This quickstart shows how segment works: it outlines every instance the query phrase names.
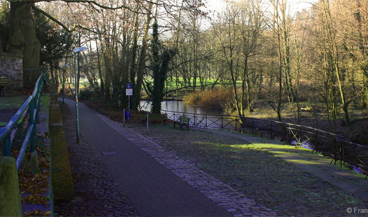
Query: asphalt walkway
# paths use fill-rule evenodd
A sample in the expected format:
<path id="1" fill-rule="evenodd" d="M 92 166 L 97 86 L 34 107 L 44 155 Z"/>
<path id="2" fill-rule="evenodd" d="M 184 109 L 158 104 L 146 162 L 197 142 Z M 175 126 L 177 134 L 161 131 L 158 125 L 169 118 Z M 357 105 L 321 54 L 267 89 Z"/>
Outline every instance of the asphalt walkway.
<path id="1" fill-rule="evenodd" d="M 223 208 L 201 193 L 161 164 L 155 160 L 145 152 L 119 133 L 109 125 L 96 115 L 97 114 L 82 103 L 79 103 L 81 136 L 88 140 L 89 144 L 93 145 L 96 151 L 99 153 L 102 160 L 130 200 L 141 216 L 233 216 Z M 70 100 L 65 100 L 65 102 L 70 108 L 74 109 L 74 102 Z"/>

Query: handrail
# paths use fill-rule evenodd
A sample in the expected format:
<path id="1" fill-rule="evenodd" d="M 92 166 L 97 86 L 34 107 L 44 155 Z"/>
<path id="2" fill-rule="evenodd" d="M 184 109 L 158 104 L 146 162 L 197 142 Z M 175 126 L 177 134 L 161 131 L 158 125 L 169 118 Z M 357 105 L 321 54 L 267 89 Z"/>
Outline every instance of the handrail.
<path id="1" fill-rule="evenodd" d="M 29 124 L 27 132 L 16 161 L 17 163 L 17 168 L 19 172 L 19 170 L 25 155 L 29 143 L 30 145 L 30 152 L 33 152 L 35 148 L 36 122 L 37 124 L 39 116 L 40 99 L 44 84 L 44 73 L 42 73 L 36 82 L 35 87 L 33 92 L 18 110 L 8 123 L 4 127 L 0 129 L 0 142 L 2 145 L 2 156 L 11 156 L 11 147 L 12 145 L 10 139 L 10 134 L 14 129 L 24 113 L 28 110 L 29 116 Z"/>

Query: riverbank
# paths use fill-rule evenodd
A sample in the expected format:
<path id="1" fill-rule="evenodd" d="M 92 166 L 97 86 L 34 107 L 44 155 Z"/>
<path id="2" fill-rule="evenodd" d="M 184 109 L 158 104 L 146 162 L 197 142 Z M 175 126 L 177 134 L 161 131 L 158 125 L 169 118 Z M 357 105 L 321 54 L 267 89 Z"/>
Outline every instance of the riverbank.
<path id="1" fill-rule="evenodd" d="M 352 171 L 348 171 L 329 165 L 330 159 L 325 159 L 321 156 L 302 151 L 293 147 L 281 145 L 276 147 L 275 142 L 252 137 L 242 138 L 237 137 L 241 134 L 223 135 L 220 130 L 215 134 L 208 132 L 194 130 L 186 131 L 177 130 L 170 124 L 166 126 L 156 125 L 150 125 L 148 133 L 146 126 L 138 123 L 134 123 L 134 118 L 125 126 L 131 129 L 159 145 L 163 148 L 225 183 L 257 202 L 266 206 L 282 216 L 348 216 L 348 210 L 356 208 L 365 209 L 367 201 L 358 193 L 367 194 L 361 189 L 365 188 L 367 180 L 361 174 L 358 178 L 358 182 L 348 177 L 341 176 L 341 174 L 357 175 Z M 120 111 L 113 111 L 99 107 L 99 111 L 103 112 L 113 120 L 121 122 L 124 114 Z M 317 168 L 325 165 L 321 171 L 313 171 L 312 167 Z M 288 159 L 293 152 L 298 158 Z M 330 177 L 321 177 L 325 174 L 330 174 Z M 317 163 L 316 158 L 324 160 Z M 307 155 L 312 158 L 304 159 Z M 351 189 L 356 191 L 347 191 Z"/>

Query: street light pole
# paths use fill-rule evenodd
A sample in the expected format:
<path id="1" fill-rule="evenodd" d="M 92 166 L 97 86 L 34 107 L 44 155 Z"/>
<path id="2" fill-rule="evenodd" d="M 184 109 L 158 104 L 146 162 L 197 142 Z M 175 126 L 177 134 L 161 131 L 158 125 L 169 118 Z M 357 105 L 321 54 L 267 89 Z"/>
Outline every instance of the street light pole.
<path id="1" fill-rule="evenodd" d="M 78 56 L 79 57 L 79 52 L 80 52 L 87 49 L 87 47 L 78 47 L 73 50 L 74 55 L 75 75 L 75 106 L 76 124 L 77 143 L 79 144 L 79 137 L 80 133 L 79 126 L 79 108 L 78 101 L 79 81 L 79 58 L 77 60 L 77 54 Z"/>

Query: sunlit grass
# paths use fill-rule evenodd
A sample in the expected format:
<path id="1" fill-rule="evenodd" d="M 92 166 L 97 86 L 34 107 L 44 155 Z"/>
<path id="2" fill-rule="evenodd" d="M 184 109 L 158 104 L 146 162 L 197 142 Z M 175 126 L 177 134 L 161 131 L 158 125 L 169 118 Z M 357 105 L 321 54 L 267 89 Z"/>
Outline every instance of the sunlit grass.
<path id="1" fill-rule="evenodd" d="M 359 206 L 364 204 L 344 191 L 326 183 L 321 179 L 299 168 L 296 165 L 319 167 L 319 162 L 309 161 L 304 155 L 313 155 L 316 157 L 321 157 L 316 154 L 311 154 L 312 151 L 281 144 L 259 143 L 255 143 L 251 144 L 245 140 L 217 134 L 209 134 L 205 132 L 172 130 L 172 127 L 156 127 L 151 129 L 150 135 L 153 140 L 169 150 L 175 150 L 177 155 L 194 163 L 198 167 L 220 180 L 243 192 L 248 197 L 275 210 L 280 216 L 340 216 L 344 214 L 342 207 Z M 284 157 L 290 161 L 284 160 Z M 303 157 L 299 157 L 302 153 Z"/>

